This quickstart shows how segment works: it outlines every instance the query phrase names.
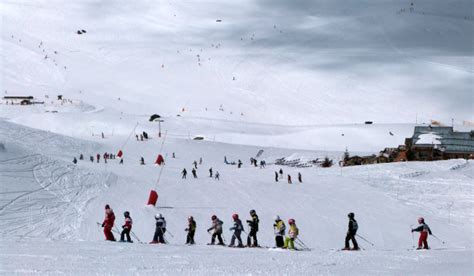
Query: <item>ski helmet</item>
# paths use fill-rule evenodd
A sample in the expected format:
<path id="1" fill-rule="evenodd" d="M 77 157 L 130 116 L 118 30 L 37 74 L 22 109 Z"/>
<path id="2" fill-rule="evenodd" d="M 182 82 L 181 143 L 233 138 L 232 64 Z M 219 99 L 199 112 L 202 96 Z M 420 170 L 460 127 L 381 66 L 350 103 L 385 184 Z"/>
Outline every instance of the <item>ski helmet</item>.
<path id="1" fill-rule="evenodd" d="M 348 215 L 349 218 L 354 218 L 354 213 L 352 212 L 351 211 Z"/>
<path id="2" fill-rule="evenodd" d="M 188 219 L 188 221 L 193 221 L 193 216 L 189 216 Z"/>
<path id="3" fill-rule="evenodd" d="M 257 212 L 253 209 L 251 210 L 250 211 L 251 216 L 252 215 L 256 213 Z"/>
<path id="4" fill-rule="evenodd" d="M 424 223 L 424 218 L 423 217 L 419 217 L 418 219 L 418 223 Z"/>
<path id="5" fill-rule="evenodd" d="M 295 224 L 295 220 L 293 219 L 289 219 L 288 222 L 290 225 Z"/>
<path id="6" fill-rule="evenodd" d="M 125 217 L 129 217 L 130 215 L 129 211 L 125 211 L 124 214 Z"/>
<path id="7" fill-rule="evenodd" d="M 156 219 L 160 219 L 164 217 L 163 216 L 160 212 L 159 214 L 156 214 L 155 217 Z"/>
<path id="8" fill-rule="evenodd" d="M 280 221 L 281 220 L 279 216 L 280 215 L 276 215 L 274 218 L 275 221 Z"/>
<path id="9" fill-rule="evenodd" d="M 105 207 L 105 209 L 110 209 L 110 208 L 109 204 L 106 204 Z"/>
<path id="10" fill-rule="evenodd" d="M 217 218 L 217 216 L 216 215 L 212 215 L 211 219 L 214 220 L 218 219 Z"/>
<path id="11" fill-rule="evenodd" d="M 234 213 L 232 216 L 233 219 L 235 220 L 239 218 L 238 214 Z"/>

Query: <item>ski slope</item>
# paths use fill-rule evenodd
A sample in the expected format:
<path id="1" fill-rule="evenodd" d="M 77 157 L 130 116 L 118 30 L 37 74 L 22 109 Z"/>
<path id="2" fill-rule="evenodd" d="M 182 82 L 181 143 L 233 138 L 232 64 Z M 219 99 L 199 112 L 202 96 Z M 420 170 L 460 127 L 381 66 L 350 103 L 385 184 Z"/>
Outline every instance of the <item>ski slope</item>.
<path id="1" fill-rule="evenodd" d="M 317 167 L 299 168 L 273 165 L 276 158 L 311 160 L 328 156 L 337 162 L 347 148 L 351 154 L 374 154 L 386 147 L 396 147 L 410 137 L 416 124 L 428 124 L 432 118 L 464 131 L 473 130 L 461 122 L 474 120 L 472 109 L 473 52 L 472 41 L 473 18 L 471 1 L 458 0 L 439 3 L 416 1 L 412 12 L 408 3 L 396 1 L 250 1 L 46 1 L 8 0 L 0 2 L 0 90 L 4 96 L 32 95 L 44 105 L 23 106 L 0 103 L 0 274 L 147 275 L 298 274 L 355 275 L 409 274 L 468 275 L 473 272 L 473 162 L 460 159 L 436 162 L 413 162 L 325 169 Z M 312 251 L 283 251 L 263 249 L 236 249 L 205 246 L 211 240 L 206 231 L 213 213 L 224 221 L 224 237 L 229 243 L 232 213 L 238 213 L 245 221 L 251 208 L 256 210 L 260 218 L 259 242 L 268 248 L 274 246 L 273 217 L 294 218 L 300 230 L 300 238 Z M 104 220 L 104 205 L 109 203 L 116 213 L 116 225 L 120 228 L 125 210 L 129 210 L 134 221 L 133 232 L 144 242 L 151 241 L 154 231 L 154 215 L 161 212 L 168 221 L 168 245 L 107 243 L 97 222 Z M 360 234 L 375 246 L 358 238 L 362 252 L 341 252 L 347 228 L 347 212 L 355 212 Z M 418 236 L 409 233 L 419 216 L 424 216 L 437 238 L 428 238 L 432 251 L 413 251 Z M 186 218 L 191 215 L 197 220 L 196 246 L 184 246 Z M 124 165 L 113 159 L 106 164 L 88 161 L 90 155 L 119 152 L 124 151 Z M 201 159 L 197 179 L 180 179 L 184 167 L 190 172 L 193 161 Z M 252 167 L 248 159 L 261 150 L 268 166 L 263 169 Z M 145 206 L 151 189 L 155 189 L 160 196 L 156 207 Z M 162 137 L 158 137 L 159 123 L 147 121 L 154 112 L 162 116 Z M 160 151 L 167 162 L 163 168 L 152 165 Z M 137 142 L 135 135 L 147 130 L 151 139 Z M 224 156 L 230 161 L 243 160 L 242 168 L 224 164 Z M 219 182 L 207 176 L 210 167 L 221 174 Z M 283 169 L 285 177 L 276 183 L 273 172 Z M 294 185 L 286 184 L 286 174 L 292 175 Z M 303 183 L 297 183 L 297 172 L 303 175 Z M 86 160 L 72 163 L 82 153 Z M 147 165 L 138 165 L 142 155 Z M 204 137 L 204 141 L 192 140 L 196 136 Z M 56 100 L 62 94 L 65 101 Z"/>

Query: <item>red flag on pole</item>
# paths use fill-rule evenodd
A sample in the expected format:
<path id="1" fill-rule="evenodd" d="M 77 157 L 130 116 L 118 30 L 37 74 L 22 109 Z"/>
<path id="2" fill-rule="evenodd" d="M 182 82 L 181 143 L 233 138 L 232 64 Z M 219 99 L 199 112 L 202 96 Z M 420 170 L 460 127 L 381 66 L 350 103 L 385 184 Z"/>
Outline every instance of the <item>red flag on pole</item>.
<path id="1" fill-rule="evenodd" d="M 160 154 L 159 154 L 155 162 L 155 164 L 160 165 L 164 164 L 164 159 L 162 155 Z"/>
<path id="2" fill-rule="evenodd" d="M 120 159 L 123 155 L 123 154 L 122 150 L 119 150 L 117 155 Z"/>

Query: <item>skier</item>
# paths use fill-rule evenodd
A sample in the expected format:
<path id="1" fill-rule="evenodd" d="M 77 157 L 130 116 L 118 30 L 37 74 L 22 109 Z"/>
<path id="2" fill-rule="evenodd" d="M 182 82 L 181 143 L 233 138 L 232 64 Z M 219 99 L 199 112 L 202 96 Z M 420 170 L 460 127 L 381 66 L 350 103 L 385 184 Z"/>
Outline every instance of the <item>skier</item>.
<path id="1" fill-rule="evenodd" d="M 225 245 L 222 238 L 222 227 L 223 223 L 222 221 L 218 219 L 216 215 L 214 215 L 211 217 L 212 223 L 211 227 L 206 231 L 210 233 L 211 230 L 213 230 L 211 241 L 212 242 L 208 245 L 214 245 L 216 236 L 219 242 L 218 245 Z"/>
<path id="2" fill-rule="evenodd" d="M 194 238 L 196 227 L 196 222 L 195 222 L 193 217 L 189 215 L 188 220 L 188 225 L 186 229 L 184 230 L 188 232 L 186 240 L 186 244 L 188 245 L 192 245 L 195 244 Z"/>
<path id="3" fill-rule="evenodd" d="M 292 184 L 291 176 L 289 173 L 287 177 L 288 183 L 288 184 Z"/>
<path id="4" fill-rule="evenodd" d="M 298 172 L 298 179 L 299 183 L 302 183 L 302 176 L 300 172 Z"/>
<path id="5" fill-rule="evenodd" d="M 97 163 L 99 163 L 100 158 L 100 154 L 98 152 L 96 156 Z"/>
<path id="6" fill-rule="evenodd" d="M 150 243 L 151 244 L 156 244 L 161 243 L 165 244 L 164 235 L 166 231 L 166 221 L 162 214 L 161 213 L 156 215 L 155 214 L 156 226 L 155 231 L 153 239 Z"/>
<path id="7" fill-rule="evenodd" d="M 280 167 L 279 173 L 280 175 L 280 179 L 284 178 L 283 177 L 283 171 Z"/>
<path id="8" fill-rule="evenodd" d="M 278 173 L 279 172 L 275 171 L 275 182 L 278 182 Z"/>
<path id="9" fill-rule="evenodd" d="M 358 225 L 357 222 L 354 218 L 354 212 L 353 214 L 352 212 L 348 214 L 349 221 L 347 234 L 345 240 L 345 246 L 342 250 L 359 250 L 358 244 L 355 238 L 358 229 Z M 353 246 L 353 248 L 351 249 L 349 245 L 349 241 L 352 240 Z"/>
<path id="10" fill-rule="evenodd" d="M 132 228 L 133 221 L 130 215 L 129 211 L 125 211 L 124 214 L 125 219 L 125 223 L 126 224 L 122 225 L 122 229 L 120 242 L 124 242 L 125 240 L 124 241 L 125 235 L 127 238 L 127 242 L 133 242 L 130 237 L 130 233 Z"/>
<path id="11" fill-rule="evenodd" d="M 219 180 L 220 175 L 218 171 L 216 171 L 215 175 L 215 179 L 218 180 Z"/>
<path id="12" fill-rule="evenodd" d="M 140 134 L 140 141 L 143 141 L 144 137 L 143 139 L 143 134 Z"/>
<path id="13" fill-rule="evenodd" d="M 239 158 L 238 163 L 238 168 L 241 168 L 242 164 L 242 162 Z"/>
<path id="14" fill-rule="evenodd" d="M 83 160 L 84 158 L 83 154 L 81 152 L 79 159 L 79 160 Z"/>
<path id="15" fill-rule="evenodd" d="M 299 235 L 299 230 L 296 225 L 294 219 L 289 219 L 288 223 L 289 225 L 288 237 L 286 237 L 285 242 L 283 248 L 288 249 L 295 249 L 294 244 L 294 240 L 296 240 L 298 235 Z"/>
<path id="16" fill-rule="evenodd" d="M 139 141 L 139 138 L 137 133 L 136 136 L 136 140 Z"/>
<path id="17" fill-rule="evenodd" d="M 213 178 L 211 177 L 213 177 L 213 173 L 212 166 L 209 170 L 209 177 Z"/>
<path id="18" fill-rule="evenodd" d="M 199 162 L 200 166 L 201 165 L 203 161 L 202 158 L 203 157 L 200 157 Z"/>
<path id="19" fill-rule="evenodd" d="M 194 161 L 193 164 L 195 169 L 197 169 L 197 161 Z"/>
<path id="20" fill-rule="evenodd" d="M 78 161 L 77 161 L 76 157 L 74 157 L 73 162 L 75 164 L 77 164 Z"/>
<path id="21" fill-rule="evenodd" d="M 120 160 L 119 164 L 122 165 L 123 165 L 123 158 L 120 158 Z"/>
<path id="22" fill-rule="evenodd" d="M 432 233 L 430 227 L 424 222 L 424 218 L 423 217 L 419 217 L 421 218 L 418 218 L 418 223 L 420 224 L 417 228 L 413 229 L 411 229 L 411 232 L 420 232 L 420 238 L 419 236 L 418 246 L 417 250 L 424 249 L 430 249 L 428 245 L 427 238 L 428 240 L 428 234 L 431 235 L 432 235 Z"/>
<path id="23" fill-rule="evenodd" d="M 144 157 L 141 157 L 140 161 L 140 165 L 145 165 Z"/>
<path id="24" fill-rule="evenodd" d="M 91 160 L 89 161 L 94 162 L 94 158 L 91 154 L 90 159 Z"/>
<path id="25" fill-rule="evenodd" d="M 103 140 L 105 137 L 105 136 L 103 132 L 101 134 Z"/>
<path id="26" fill-rule="evenodd" d="M 242 243 L 241 237 L 241 233 L 243 230 L 244 229 L 241 221 L 239 218 L 238 214 L 233 214 L 232 216 L 234 223 L 233 228 L 232 226 L 229 230 L 234 232 L 230 242 L 229 247 L 234 247 L 235 240 L 237 239 L 238 243 L 237 247 L 241 248 L 244 247 Z"/>
<path id="27" fill-rule="evenodd" d="M 107 163 L 108 155 L 106 151 L 103 156 L 104 162 Z"/>
<path id="28" fill-rule="evenodd" d="M 186 179 L 187 174 L 187 170 L 184 168 L 182 171 L 182 179 Z"/>
<path id="29" fill-rule="evenodd" d="M 197 178 L 197 175 L 196 170 L 194 167 L 192 170 L 193 177 L 196 178 Z"/>
<path id="30" fill-rule="evenodd" d="M 102 224 L 103 229 L 104 227 L 104 233 L 107 241 L 116 241 L 112 231 L 113 225 L 114 227 L 115 216 L 113 211 L 108 204 L 106 205 L 105 206 L 105 218 Z"/>
<path id="31" fill-rule="evenodd" d="M 257 215 L 255 210 L 252 209 L 250 212 L 251 218 L 251 220 L 247 220 L 247 222 L 250 228 L 250 231 L 247 238 L 247 247 L 258 247 L 257 236 L 259 220 L 258 215 Z M 253 244 L 251 244 L 251 240 L 253 237 Z"/>
<path id="32" fill-rule="evenodd" d="M 175 152 L 172 153 L 172 158 L 177 158 L 175 156 Z"/>
<path id="33" fill-rule="evenodd" d="M 286 228 L 284 221 L 282 221 L 278 215 L 276 216 L 275 217 L 275 222 L 273 225 L 275 234 L 275 238 L 276 246 L 280 248 L 284 246 L 284 239 Z"/>

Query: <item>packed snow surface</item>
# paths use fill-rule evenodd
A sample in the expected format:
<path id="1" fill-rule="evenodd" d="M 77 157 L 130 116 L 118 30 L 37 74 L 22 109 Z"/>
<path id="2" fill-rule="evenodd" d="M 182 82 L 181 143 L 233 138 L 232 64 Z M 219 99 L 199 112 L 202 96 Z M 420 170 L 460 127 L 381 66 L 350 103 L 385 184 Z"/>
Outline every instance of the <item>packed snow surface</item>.
<path id="1" fill-rule="evenodd" d="M 403 275 L 416 274 L 471 275 L 473 270 L 473 210 L 474 162 L 460 159 L 447 161 L 395 163 L 340 168 L 337 164 L 346 148 L 352 154 L 372 154 L 404 143 L 417 123 L 430 123 L 431 118 L 448 123 L 454 118 L 455 130 L 472 130 L 461 121 L 473 121 L 472 105 L 473 99 L 473 16 L 472 1 L 416 1 L 414 8 L 401 1 L 237 1 L 45 1 L 8 0 L 0 2 L 0 90 L 4 96 L 33 95 L 40 104 L 21 106 L 2 100 L 0 109 L 0 274 L 135 275 L 313 274 Z M 245 221 L 254 208 L 260 217 L 259 243 L 264 247 L 239 249 L 205 245 L 211 240 L 206 231 L 214 214 L 224 221 L 224 237 L 229 243 L 232 213 L 238 213 Z M 300 238 L 312 251 L 290 251 L 267 248 L 274 246 L 273 217 L 278 214 L 286 221 L 293 217 L 300 230 Z M 117 230 L 123 224 L 123 211 L 130 211 L 133 220 L 134 244 L 106 242 L 101 227 L 106 203 L 115 210 Z M 354 212 L 359 225 L 361 252 L 342 252 L 349 212 Z M 430 251 L 414 251 L 418 236 L 410 232 L 422 215 L 436 236 L 429 236 Z M 168 221 L 167 245 L 151 245 L 156 213 L 162 213 Z M 276 166 L 275 159 L 283 158 L 304 164 L 327 157 L 337 163 L 332 168 Z M 197 222 L 196 246 L 184 246 L 186 221 L 191 214 Z M 116 154 L 121 149 L 125 155 L 121 166 L 118 159 L 91 163 L 88 157 L 107 152 Z M 202 158 L 195 178 L 181 179 L 181 171 Z M 257 161 L 266 160 L 266 168 L 252 167 L 248 159 L 263 150 Z M 157 207 L 145 205 L 151 189 L 159 193 Z M 153 164 L 160 152 L 166 158 L 164 167 Z M 220 173 L 220 181 L 207 176 L 210 168 Z M 163 122 L 149 122 L 150 115 L 159 113 Z M 224 157 L 230 162 L 243 161 L 242 168 L 224 163 Z M 274 174 L 282 168 L 284 176 L 275 183 Z M 149 133 L 150 139 L 139 142 L 142 131 Z M 287 184 L 287 176 L 291 174 L 294 184 Z M 303 184 L 297 181 L 298 172 L 302 174 Z M 72 163 L 82 153 L 85 159 Z M 142 156 L 147 164 L 138 165 Z"/>

